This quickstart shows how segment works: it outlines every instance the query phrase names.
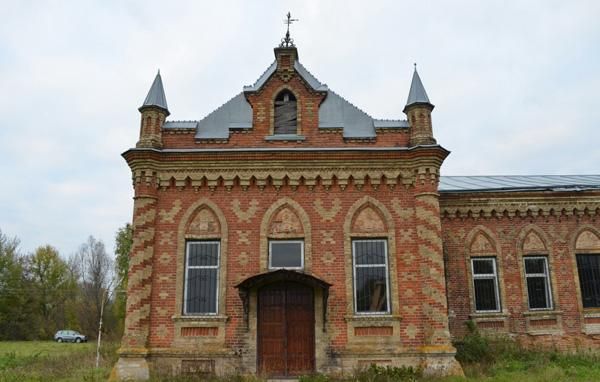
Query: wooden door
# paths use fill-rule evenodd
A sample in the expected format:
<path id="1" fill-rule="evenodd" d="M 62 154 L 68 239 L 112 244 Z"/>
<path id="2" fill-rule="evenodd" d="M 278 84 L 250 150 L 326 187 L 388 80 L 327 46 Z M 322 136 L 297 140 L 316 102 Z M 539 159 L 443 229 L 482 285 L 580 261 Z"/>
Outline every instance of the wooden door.
<path id="1" fill-rule="evenodd" d="M 314 297 L 312 288 L 300 284 L 284 282 L 270 285 L 261 289 L 258 295 L 258 365 L 259 373 L 268 376 L 297 376 L 314 372 Z"/>

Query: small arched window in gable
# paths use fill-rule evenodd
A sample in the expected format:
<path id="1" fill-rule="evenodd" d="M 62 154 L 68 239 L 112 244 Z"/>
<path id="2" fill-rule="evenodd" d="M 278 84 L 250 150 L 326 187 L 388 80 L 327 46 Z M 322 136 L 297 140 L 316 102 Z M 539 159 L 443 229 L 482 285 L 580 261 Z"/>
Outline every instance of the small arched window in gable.
<path id="1" fill-rule="evenodd" d="M 295 97 L 291 91 L 287 90 L 283 90 L 276 96 L 274 107 L 274 134 L 297 134 L 297 102 Z"/>

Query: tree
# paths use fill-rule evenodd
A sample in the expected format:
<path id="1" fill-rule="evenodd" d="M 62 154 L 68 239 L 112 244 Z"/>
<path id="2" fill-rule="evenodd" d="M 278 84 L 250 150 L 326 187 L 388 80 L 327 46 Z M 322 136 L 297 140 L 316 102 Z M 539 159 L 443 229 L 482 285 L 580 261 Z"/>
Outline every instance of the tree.
<path id="1" fill-rule="evenodd" d="M 94 333 L 97 331 L 99 315 L 112 279 L 112 261 L 108 256 L 102 241 L 98 241 L 91 235 L 87 241 L 80 246 L 80 248 L 71 262 L 79 276 L 81 293 L 81 308 L 79 312 L 80 322 L 84 331 L 88 333 Z"/>
<path id="2" fill-rule="evenodd" d="M 115 286 L 114 312 L 117 319 L 117 333 L 119 336 L 123 333 L 124 322 L 126 311 L 126 301 L 127 297 L 126 292 L 127 288 L 129 261 L 130 253 L 133 242 L 133 231 L 131 223 L 126 223 L 123 227 L 119 228 L 116 234 L 115 241 L 115 272 L 117 282 Z"/>
<path id="3" fill-rule="evenodd" d="M 39 328 L 41 338 L 50 338 L 56 330 L 65 328 L 67 323 L 67 307 L 69 303 L 73 303 L 75 299 L 76 285 L 76 281 L 73 277 L 65 261 L 61 259 L 57 250 L 49 245 L 47 245 L 36 249 L 35 253 L 28 258 L 28 272 L 35 294 L 35 298 L 38 312 L 41 318 L 41 322 Z"/>
<path id="4" fill-rule="evenodd" d="M 30 329 L 34 326 L 33 304 L 32 297 L 33 295 L 30 284 L 25 276 L 24 257 L 18 252 L 19 241 L 16 237 L 10 238 L 3 234 L 0 229 L 0 339 L 7 339 L 11 340 L 20 339 L 30 339 L 34 336 Z"/>

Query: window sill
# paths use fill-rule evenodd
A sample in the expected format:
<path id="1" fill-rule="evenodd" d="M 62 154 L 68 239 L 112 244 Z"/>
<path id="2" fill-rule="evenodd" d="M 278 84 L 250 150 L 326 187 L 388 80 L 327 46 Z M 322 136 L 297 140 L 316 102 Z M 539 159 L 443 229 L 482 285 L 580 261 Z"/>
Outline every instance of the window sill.
<path id="1" fill-rule="evenodd" d="M 303 141 L 306 139 L 305 136 L 292 134 L 279 134 L 275 135 L 272 135 L 264 137 L 265 141 Z"/>
<path id="2" fill-rule="evenodd" d="M 563 313 L 563 311 L 551 310 L 535 310 L 531 311 L 522 312 L 525 317 L 532 317 L 536 318 L 547 317 L 553 317 L 564 314 Z"/>
<path id="3" fill-rule="evenodd" d="M 219 315 L 174 315 L 171 319 L 175 322 L 221 322 L 223 323 L 229 320 L 229 316 Z"/>
<path id="4" fill-rule="evenodd" d="M 600 309 L 598 308 L 584 308 L 583 313 L 584 317 L 587 318 L 600 318 Z"/>
<path id="5" fill-rule="evenodd" d="M 402 319 L 401 315 L 379 314 L 366 314 L 364 315 L 359 315 L 345 316 L 345 322 L 380 322 L 401 321 Z"/>
<path id="6" fill-rule="evenodd" d="M 470 318 L 475 320 L 480 319 L 494 318 L 495 319 L 502 319 L 506 318 L 510 315 L 509 314 L 504 312 L 477 312 L 469 315 Z"/>

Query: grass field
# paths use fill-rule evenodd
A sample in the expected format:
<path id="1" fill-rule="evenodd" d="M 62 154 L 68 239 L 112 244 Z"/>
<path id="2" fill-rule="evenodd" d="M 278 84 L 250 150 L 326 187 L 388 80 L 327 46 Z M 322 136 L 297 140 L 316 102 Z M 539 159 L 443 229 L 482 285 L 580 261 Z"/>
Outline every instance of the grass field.
<path id="1" fill-rule="evenodd" d="M 116 346 L 108 343 L 101 353 L 100 368 L 95 369 L 96 351 L 96 343 L 58 343 L 47 341 L 32 341 L 8 342 L 0 342 L 0 382 L 40 382 L 44 381 L 79 382 L 85 382 L 106 381 L 113 363 L 116 361 L 115 354 Z"/>
<path id="2" fill-rule="evenodd" d="M 589 382 L 600 381 L 600 353 L 565 354 L 553 352 L 533 352 L 524 350 L 514 346 L 491 347 L 492 357 L 484 361 L 465 363 L 464 368 L 467 378 L 423 379 L 399 374 L 397 370 L 391 373 L 361 373 L 349 378 L 335 379 L 320 375 L 301 378 L 301 382 L 382 382 L 405 381 L 454 382 Z M 106 381 L 115 362 L 117 345 L 109 343 L 105 345 L 101 353 L 100 367 L 95 369 L 95 343 L 79 344 L 57 343 L 46 341 L 0 342 L 0 382 L 50 382 L 54 381 L 71 382 L 85 382 Z M 245 378 L 238 376 L 228 378 L 212 379 L 212 382 L 261 382 L 256 378 Z M 190 381 L 194 378 L 156 378 L 151 382 L 169 382 Z"/>

